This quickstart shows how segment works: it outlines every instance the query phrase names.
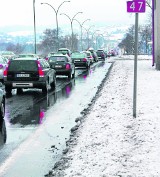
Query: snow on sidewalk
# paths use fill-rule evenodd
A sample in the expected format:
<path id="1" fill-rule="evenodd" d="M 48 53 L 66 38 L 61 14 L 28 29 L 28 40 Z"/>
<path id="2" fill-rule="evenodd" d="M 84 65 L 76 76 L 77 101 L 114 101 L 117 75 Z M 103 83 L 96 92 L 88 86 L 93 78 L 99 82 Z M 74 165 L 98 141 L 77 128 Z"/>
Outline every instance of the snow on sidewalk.
<path id="1" fill-rule="evenodd" d="M 133 118 L 133 76 L 134 60 L 121 60 L 116 60 L 107 80 L 96 101 L 92 106 L 91 110 L 82 123 L 76 133 L 75 138 L 76 140 L 74 145 L 70 147 L 68 153 L 65 154 L 63 158 L 66 162 L 62 167 L 55 168 L 53 171 L 53 176 L 60 177 L 79 177 L 77 176 L 86 177 L 160 177 L 160 106 L 160 71 L 156 71 L 151 65 L 151 60 L 142 60 L 138 61 L 137 110 L 137 118 Z"/>

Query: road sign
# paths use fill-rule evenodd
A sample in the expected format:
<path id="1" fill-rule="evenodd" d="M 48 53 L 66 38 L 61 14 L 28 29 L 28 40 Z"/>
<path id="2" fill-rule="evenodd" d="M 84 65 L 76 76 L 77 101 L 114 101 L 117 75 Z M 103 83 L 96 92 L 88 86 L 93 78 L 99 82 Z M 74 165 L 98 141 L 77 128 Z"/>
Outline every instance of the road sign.
<path id="1" fill-rule="evenodd" d="M 144 13 L 146 9 L 146 1 L 144 0 L 135 0 L 131 1 L 127 1 L 127 12 L 132 13 Z"/>

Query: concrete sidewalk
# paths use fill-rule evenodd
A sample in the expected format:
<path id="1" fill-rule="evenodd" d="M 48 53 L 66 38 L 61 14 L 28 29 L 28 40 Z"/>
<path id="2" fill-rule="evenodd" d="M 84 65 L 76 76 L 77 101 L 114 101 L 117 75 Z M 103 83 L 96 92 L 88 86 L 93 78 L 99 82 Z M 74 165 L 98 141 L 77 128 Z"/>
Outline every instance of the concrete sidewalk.
<path id="1" fill-rule="evenodd" d="M 138 60 L 137 110 L 137 117 L 133 119 L 133 74 L 134 62 L 132 59 L 128 60 L 123 58 L 115 58 L 115 62 L 111 71 L 101 90 L 96 96 L 91 105 L 87 110 L 87 114 L 85 113 L 82 118 L 77 120 L 78 129 L 72 131 L 70 140 L 66 143 L 67 147 L 62 158 L 55 166 L 48 176 L 65 177 L 145 177 L 160 177 L 160 131 L 160 99 L 159 95 L 160 91 L 160 72 L 155 70 L 152 66 L 152 60 Z"/>

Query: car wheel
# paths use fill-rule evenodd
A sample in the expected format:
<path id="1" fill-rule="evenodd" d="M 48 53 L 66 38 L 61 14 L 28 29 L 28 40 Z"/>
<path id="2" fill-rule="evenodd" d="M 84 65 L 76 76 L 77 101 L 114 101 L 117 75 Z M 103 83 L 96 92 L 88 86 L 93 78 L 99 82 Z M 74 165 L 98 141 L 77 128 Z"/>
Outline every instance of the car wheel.
<path id="1" fill-rule="evenodd" d="M 71 71 L 68 75 L 68 78 L 71 79 L 72 75 Z"/>
<path id="2" fill-rule="evenodd" d="M 56 78 L 54 78 L 54 80 L 51 84 L 51 88 L 53 91 L 56 87 Z"/>
<path id="3" fill-rule="evenodd" d="M 21 88 L 17 88 L 17 94 L 22 94 L 23 93 L 23 89 Z"/>
<path id="4" fill-rule="evenodd" d="M 44 87 L 42 89 L 43 94 L 44 93 L 48 93 L 48 81 L 46 81 L 46 83 Z"/>
<path id="5" fill-rule="evenodd" d="M 75 78 L 75 70 L 74 68 L 74 73 L 72 74 L 72 78 Z"/>
<path id="6" fill-rule="evenodd" d="M 0 133 L 2 137 L 3 143 L 6 143 L 7 135 L 5 121 L 3 119 L 0 123 L 1 123 L 0 128 Z"/>
<path id="7" fill-rule="evenodd" d="M 5 115 L 5 103 L 3 99 L 0 106 L 0 118 L 3 119 Z"/>
<path id="8" fill-rule="evenodd" d="M 7 86 L 5 86 L 5 90 L 7 94 L 11 94 L 12 88 Z"/>
<path id="9" fill-rule="evenodd" d="M 86 69 L 90 69 L 90 65 L 89 63 L 86 67 Z"/>

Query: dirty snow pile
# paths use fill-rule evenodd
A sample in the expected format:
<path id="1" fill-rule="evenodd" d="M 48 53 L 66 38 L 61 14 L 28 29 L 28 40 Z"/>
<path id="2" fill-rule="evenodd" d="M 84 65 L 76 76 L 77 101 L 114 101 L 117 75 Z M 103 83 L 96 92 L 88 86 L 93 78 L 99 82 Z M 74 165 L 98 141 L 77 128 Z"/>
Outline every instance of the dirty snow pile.
<path id="1" fill-rule="evenodd" d="M 79 177 L 77 176 L 86 177 L 160 177 L 160 100 L 160 71 L 157 71 L 152 65 L 151 59 L 147 60 L 138 60 L 138 67 L 137 98 L 137 117 L 133 118 L 133 80 L 134 60 L 123 60 L 122 58 L 116 60 L 105 83 L 103 88 L 100 92 L 96 101 L 92 106 L 90 110 L 76 132 L 75 137 L 75 141 L 63 157 L 64 164 L 53 169 L 53 176 L 60 177 Z"/>

